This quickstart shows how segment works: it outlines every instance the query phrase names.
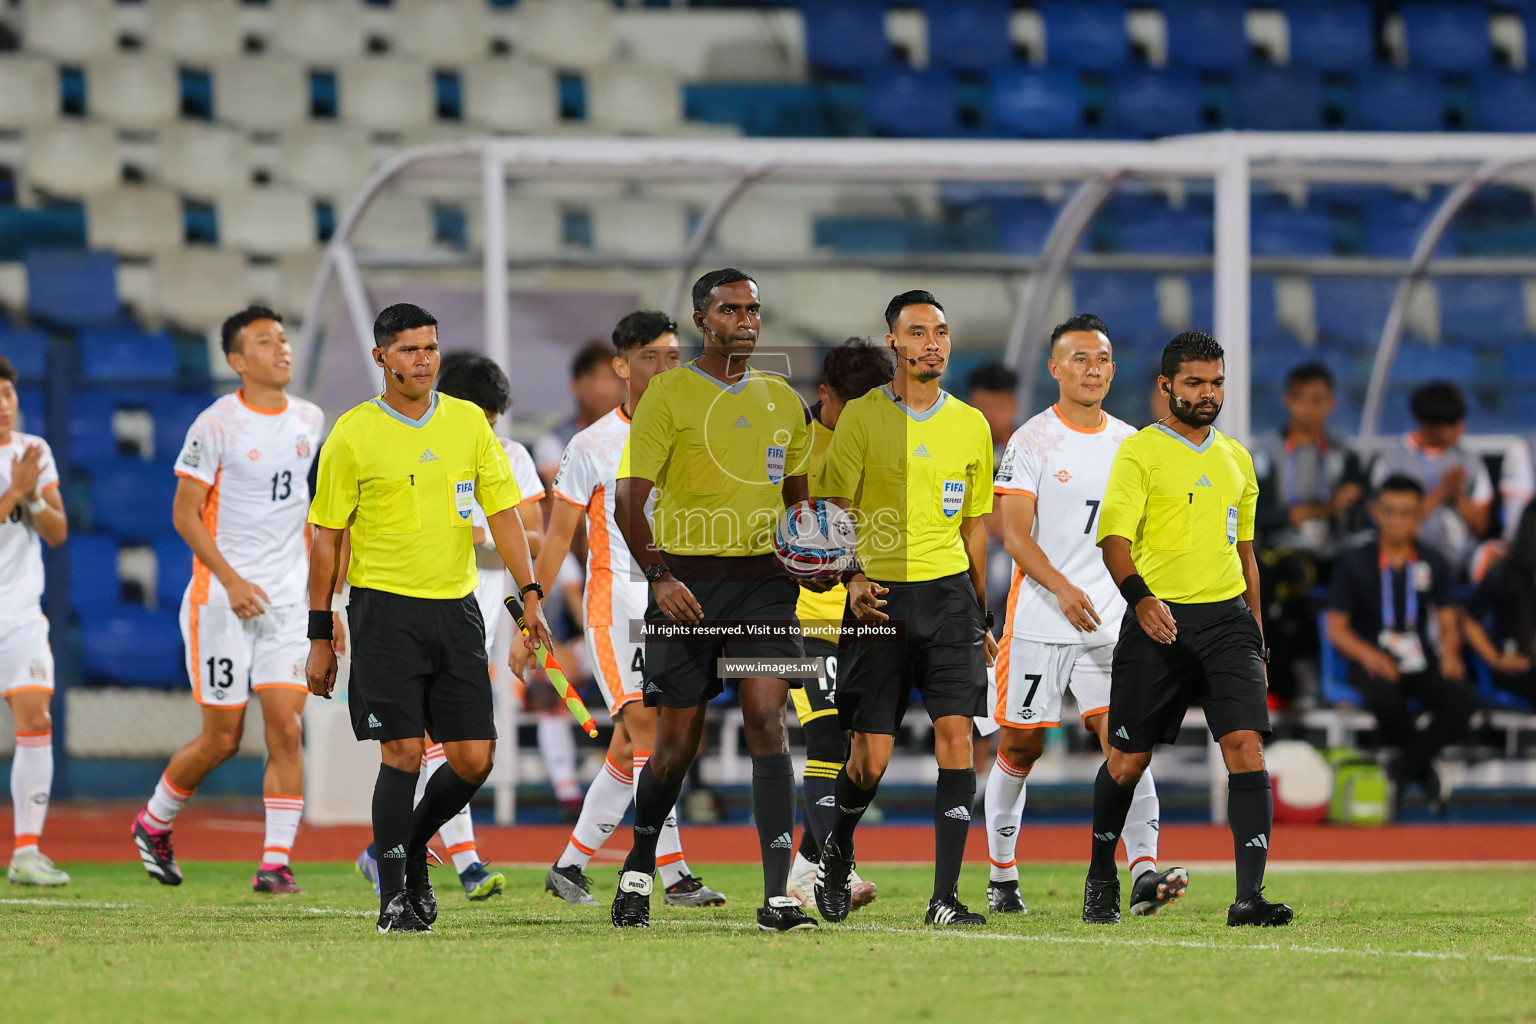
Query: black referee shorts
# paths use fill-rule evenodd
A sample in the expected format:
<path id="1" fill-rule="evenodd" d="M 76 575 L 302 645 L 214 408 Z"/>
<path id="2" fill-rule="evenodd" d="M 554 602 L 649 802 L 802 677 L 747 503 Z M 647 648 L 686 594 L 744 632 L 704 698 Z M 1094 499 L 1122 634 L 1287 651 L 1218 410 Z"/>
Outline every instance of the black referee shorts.
<path id="1" fill-rule="evenodd" d="M 686 584 L 701 606 L 705 621 L 767 621 L 797 624 L 798 585 L 785 574 L 774 555 L 742 557 L 683 556 L 667 554 L 666 563 L 676 578 Z M 724 685 L 716 670 L 720 657 L 780 659 L 805 657 L 803 643 L 797 635 L 792 639 L 770 637 L 704 642 L 683 638 L 646 639 L 643 663 L 643 698 L 645 705 L 685 708 L 702 706 L 723 692 Z M 647 599 L 646 622 L 671 622 L 656 604 L 653 592 Z M 791 686 L 801 686 L 800 680 L 789 680 Z"/>
<path id="2" fill-rule="evenodd" d="M 1174 645 L 1159 644 L 1145 634 L 1132 609 L 1126 609 L 1113 659 L 1108 724 L 1111 745 L 1125 752 L 1145 752 L 1158 743 L 1174 743 L 1189 704 L 1201 703 L 1211 735 L 1217 739 L 1234 731 L 1251 730 L 1267 736 L 1271 731 L 1261 651 L 1263 636 L 1241 596 L 1223 602 L 1168 605 L 1179 630 Z"/>
<path id="3" fill-rule="evenodd" d="M 353 587 L 348 605 L 352 661 L 348 700 L 356 739 L 385 741 L 430 736 L 438 742 L 496 739 L 483 621 L 473 592 L 462 599 L 424 599 Z"/>
<path id="4" fill-rule="evenodd" d="M 905 716 L 914 684 L 932 720 L 948 716 L 974 717 L 986 712 L 985 624 L 969 575 L 962 573 L 930 581 L 880 584 L 888 588 L 883 609 L 891 624 L 904 623 L 905 639 L 845 636 L 840 640 L 839 677 L 836 703 L 842 728 L 864 733 L 894 735 Z M 845 606 L 845 626 L 858 622 Z"/>

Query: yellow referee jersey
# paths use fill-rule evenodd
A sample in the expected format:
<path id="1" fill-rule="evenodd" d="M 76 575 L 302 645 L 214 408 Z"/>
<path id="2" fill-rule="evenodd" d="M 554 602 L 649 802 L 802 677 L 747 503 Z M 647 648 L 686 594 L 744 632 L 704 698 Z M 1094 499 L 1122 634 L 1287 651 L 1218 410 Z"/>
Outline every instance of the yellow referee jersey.
<path id="1" fill-rule="evenodd" d="M 992 511 L 993 449 L 989 428 L 981 413 L 942 390 L 935 406 L 916 414 L 885 385 L 845 405 L 812 495 L 851 499 L 858 536 L 858 555 L 865 574 L 877 582 L 916 582 L 937 579 L 967 571 L 969 563 L 960 533 L 961 521 Z"/>
<path id="2" fill-rule="evenodd" d="M 1114 458 L 1099 517 L 1098 544 L 1111 535 L 1130 539 L 1136 568 L 1156 598 L 1177 603 L 1213 603 L 1244 594 L 1246 585 L 1235 543 L 1253 540 L 1258 487 L 1250 453 L 1236 441 L 1213 428 L 1199 447 L 1162 424 L 1153 424 L 1122 442 Z"/>
<path id="3" fill-rule="evenodd" d="M 323 445 L 309 522 L 328 529 L 350 528 L 351 556 L 346 577 L 350 585 L 418 598 L 459 599 L 474 591 L 478 581 L 473 553 L 472 510 L 477 502 L 488 516 L 515 506 L 521 498 L 506 454 L 478 405 L 432 392 L 430 409 L 418 422 L 400 414 L 375 397 L 342 415 Z"/>
<path id="4" fill-rule="evenodd" d="M 836 643 L 838 638 L 835 628 L 841 621 L 846 600 L 846 589 L 839 584 L 824 593 L 801 588 L 796 610 L 805 637 Z M 826 426 L 813 416 L 810 425 L 808 474 L 809 493 L 816 496 L 822 493 L 818 488 L 826 453 L 833 436 L 833 429 Z"/>
<path id="5" fill-rule="evenodd" d="M 773 528 L 784 509 L 782 490 L 784 478 L 806 473 L 808 434 L 803 401 L 782 377 L 751 368 L 730 386 L 699 369 L 694 361 L 653 377 L 637 407 L 617 477 L 651 479 L 657 486 L 653 531 L 657 548 L 667 553 L 697 556 L 754 556 L 771 552 Z"/>

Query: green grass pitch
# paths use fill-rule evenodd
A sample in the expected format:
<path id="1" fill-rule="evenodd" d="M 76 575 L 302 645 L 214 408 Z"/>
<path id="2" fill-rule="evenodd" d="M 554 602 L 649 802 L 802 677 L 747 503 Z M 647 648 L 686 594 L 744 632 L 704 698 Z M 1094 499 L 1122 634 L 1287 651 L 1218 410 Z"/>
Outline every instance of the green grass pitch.
<path id="1" fill-rule="evenodd" d="M 162 888 L 134 865 L 70 865 L 74 881 L 66 890 L 0 890 L 0 968 L 6 1017 L 20 1021 L 291 1022 L 651 1022 L 791 1021 L 844 1022 L 921 1020 L 1198 1022 L 1474 1021 L 1480 1024 L 1536 1020 L 1536 884 L 1518 869 L 1272 873 L 1269 894 L 1296 907 L 1297 923 L 1289 929 L 1227 929 L 1232 874 L 1196 870 L 1188 897 L 1156 919 L 1129 918 L 1119 927 L 1089 927 L 1078 920 L 1083 869 L 1075 865 L 1026 867 L 1021 884 L 1031 913 L 958 934 L 921 926 L 931 873 L 925 868 L 870 865 L 864 874 L 880 884 L 881 900 L 843 925 L 795 935 L 759 934 L 752 915 L 761 880 L 755 865 L 715 865 L 699 869 L 711 885 L 734 897 L 727 908 L 683 911 L 654 906 L 650 931 L 618 933 L 607 922 L 615 874 L 604 868 L 594 878 L 599 907 L 573 908 L 541 893 L 542 870 L 508 870 L 509 895 L 468 905 L 446 871 L 433 872 L 443 909 L 433 936 L 376 936 L 376 900 L 348 864 L 299 865 L 303 896 L 271 899 L 250 893 L 248 866 L 189 862 L 181 888 Z M 984 905 L 985 869 L 966 868 L 961 896 Z"/>

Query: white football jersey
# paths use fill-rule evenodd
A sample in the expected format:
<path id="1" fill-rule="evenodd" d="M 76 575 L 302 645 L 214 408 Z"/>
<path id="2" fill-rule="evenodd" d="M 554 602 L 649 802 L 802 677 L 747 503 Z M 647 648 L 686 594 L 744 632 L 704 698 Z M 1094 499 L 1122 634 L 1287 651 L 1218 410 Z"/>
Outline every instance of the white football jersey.
<path id="1" fill-rule="evenodd" d="M 1104 412 L 1099 427 L 1089 431 L 1073 426 L 1053 406 L 1022 424 L 1008 441 L 994 484 L 994 494 L 1027 494 L 1037 499 L 1033 535 L 1054 567 L 1088 595 L 1102 623 L 1094 633 L 1079 633 L 1061 612 L 1059 604 L 1049 590 L 1014 567 L 1014 584 L 1007 617 L 1011 634 L 1020 639 L 1051 643 L 1092 645 L 1115 642 L 1125 605 L 1095 543 L 1098 515 L 1117 448 L 1123 440 L 1137 432 L 1135 428 Z"/>
<path id="2" fill-rule="evenodd" d="M 219 398 L 195 419 L 173 468 L 178 476 L 185 476 L 210 488 L 201 515 L 225 561 L 244 579 L 260 587 L 274 606 L 308 601 L 307 520 L 310 497 L 306 479 L 324 430 L 324 414 L 315 404 L 290 396 L 283 410 L 272 412 L 247 405 L 238 391 Z M 194 558 L 194 570 L 187 597 L 193 604 L 229 606 L 227 591 L 199 559 Z"/>
<path id="3" fill-rule="evenodd" d="M 544 485 L 537 471 L 534 460 L 526 447 L 518 442 L 501 438 L 502 446 L 507 453 L 513 477 L 521 495 L 518 507 L 541 500 L 545 495 Z M 493 634 L 501 616 L 500 606 L 509 591 L 510 575 L 505 568 L 497 569 L 479 568 L 476 592 L 480 601 L 488 635 Z M 472 509 L 472 526 L 488 529 L 487 519 L 477 500 Z"/>
<path id="4" fill-rule="evenodd" d="M 564 453 L 552 485 L 554 495 L 586 511 L 588 519 L 587 581 L 584 599 L 585 625 L 590 628 L 627 624 L 630 620 L 644 618 L 649 589 L 631 554 L 621 532 L 615 522 L 615 490 L 620 460 L 630 431 L 630 422 L 621 405 L 573 436 Z M 653 515 L 654 491 L 646 513 Z"/>
<path id="5" fill-rule="evenodd" d="M 0 523 L 0 624 L 17 622 L 40 615 L 40 601 L 44 587 L 44 572 L 40 538 L 22 499 Z M 0 447 L 0 494 L 9 489 L 13 462 L 34 445 L 42 447 L 37 492 L 39 496 L 60 483 L 50 446 L 40 437 L 13 430 L 9 444 Z"/>

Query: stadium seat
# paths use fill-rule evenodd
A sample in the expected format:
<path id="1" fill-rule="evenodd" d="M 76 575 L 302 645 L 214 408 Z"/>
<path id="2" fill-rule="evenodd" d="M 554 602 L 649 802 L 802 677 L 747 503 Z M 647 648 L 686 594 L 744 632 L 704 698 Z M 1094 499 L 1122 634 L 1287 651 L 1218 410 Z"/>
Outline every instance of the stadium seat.
<path id="1" fill-rule="evenodd" d="M 1405 342 L 1399 347 L 1393 363 L 1390 379 L 1393 384 L 1415 386 L 1437 380 L 1473 381 L 1480 377 L 1477 354 L 1468 348 L 1433 346 L 1412 342 Z"/>
<path id="2" fill-rule="evenodd" d="M 954 136 L 958 131 L 958 105 L 955 81 L 950 73 L 940 70 L 917 71 L 896 70 L 871 72 L 865 76 L 866 111 L 871 131 L 878 135 L 905 137 L 938 138 Z"/>
<path id="3" fill-rule="evenodd" d="M 1360 693 L 1347 683 L 1347 661 L 1328 640 L 1327 617 L 1324 613 L 1319 616 L 1318 627 L 1321 646 L 1320 655 L 1320 690 L 1324 702 L 1331 705 L 1346 704 L 1361 707 L 1363 703 Z"/>
<path id="4" fill-rule="evenodd" d="M 603 253 L 609 253 L 656 256 L 681 252 L 686 240 L 686 218 L 682 204 L 656 199 L 613 199 L 592 202 L 591 207 L 594 249 Z"/>
<path id="5" fill-rule="evenodd" d="M 106 324 L 117 320 L 120 312 L 116 286 L 116 261 L 112 253 L 86 250 L 52 250 L 32 249 L 24 255 L 28 284 L 28 308 L 32 316 L 42 323 L 68 328 Z"/>
<path id="6" fill-rule="evenodd" d="M 1536 132 L 1536 81 L 1529 72 L 1494 71 L 1475 77 L 1472 98 L 1472 128 L 1481 131 L 1514 132 Z"/>
<path id="7" fill-rule="evenodd" d="M 25 42 L 28 50 L 63 60 L 79 61 L 110 52 L 114 49 L 116 17 L 112 0 L 49 0 L 25 4 L 23 9 Z"/>
<path id="8" fill-rule="evenodd" d="M 149 543 L 170 524 L 176 479 L 169 464 L 132 459 L 117 459 L 96 464 L 91 471 L 91 497 L 92 519 L 95 528 L 110 533 L 121 540 Z"/>
<path id="9" fill-rule="evenodd" d="M 193 568 L 193 555 L 186 543 L 178 534 L 171 532 L 157 537 L 152 545 L 157 567 L 155 597 L 157 607 L 164 609 L 178 609 L 184 593 L 191 579 Z"/>
<path id="10" fill-rule="evenodd" d="M 618 38 L 615 31 L 613 5 L 605 0 L 521 0 L 516 9 L 516 34 L 514 42 L 517 52 L 530 56 L 551 67 L 579 69 L 600 67 L 612 60 L 617 52 Z"/>
<path id="11" fill-rule="evenodd" d="M 1315 316 L 1320 340 L 1355 347 L 1374 347 L 1378 341 L 1397 288 L 1396 278 L 1329 275 L 1314 277 L 1312 281 L 1315 300 Z"/>
<path id="12" fill-rule="evenodd" d="M 392 35 L 395 51 L 440 64 L 455 65 L 490 56 L 491 13 L 484 0 L 393 0 L 394 24 Z"/>
<path id="13" fill-rule="evenodd" d="M 1109 325 L 1114 337 L 1133 343 L 1146 343 L 1161 336 L 1160 306 L 1157 294 L 1157 277 L 1153 273 L 1076 272 L 1072 276 L 1074 306 L 1077 310 L 1096 313 Z"/>
<path id="14" fill-rule="evenodd" d="M 55 197 L 77 197 L 117 185 L 121 177 L 116 132 L 106 124 L 78 121 L 34 125 L 27 129 L 25 138 L 26 180 L 29 185 Z"/>
<path id="15" fill-rule="evenodd" d="M 587 120 L 590 124 L 615 133 L 668 134 L 677 132 L 682 120 L 684 106 L 679 78 L 665 69 L 633 64 L 616 64 L 587 72 L 586 79 Z"/>
<path id="16" fill-rule="evenodd" d="M 994 207 L 999 250 L 1003 252 L 1029 256 L 1041 255 L 1050 231 L 1059 213 L 1059 208 L 1039 199 L 1022 198 L 998 200 L 990 204 Z"/>
<path id="17" fill-rule="evenodd" d="M 1529 337 L 1522 279 L 1514 277 L 1473 277 L 1449 276 L 1438 279 L 1439 305 L 1441 320 L 1441 336 L 1443 340 L 1507 346 Z"/>
<path id="18" fill-rule="evenodd" d="M 217 205 L 221 246 L 263 255 L 310 250 L 318 246 L 314 207 L 311 198 L 297 191 L 268 187 L 223 194 L 218 198 Z"/>
<path id="19" fill-rule="evenodd" d="M 1315 131 L 1323 128 L 1324 94 L 1319 76 L 1313 71 L 1285 68 L 1253 67 L 1236 76 L 1232 88 L 1235 127 L 1251 130 L 1280 131 Z"/>
<path id="20" fill-rule="evenodd" d="M 1160 200 L 1113 204 L 1115 249 L 1124 253 L 1179 255 L 1209 255 L 1212 251 L 1213 220 L 1209 206 L 1201 208 L 1192 203 L 1183 209 L 1170 207 Z"/>
<path id="21" fill-rule="evenodd" d="M 236 0 L 156 0 L 149 8 L 150 28 L 146 38 L 152 49 L 179 59 L 202 65 L 217 66 L 240 55 L 243 45 L 239 6 Z"/>
<path id="22" fill-rule="evenodd" d="M 1443 71 L 1481 71 L 1492 64 L 1492 46 L 1488 8 L 1482 3 L 1454 2 L 1425 2 L 1421 0 L 1407 0 L 1399 8 L 1407 39 L 1409 63 L 1412 67 Z"/>
<path id="23" fill-rule="evenodd" d="M 50 342 L 48 335 L 41 330 L 9 328 L 0 323 L 0 355 L 9 361 L 19 378 L 26 380 L 40 380 L 45 376 L 47 359 Z"/>
<path id="24" fill-rule="evenodd" d="M 1076 71 L 1060 68 L 1042 69 L 1009 68 L 992 72 L 989 84 L 989 104 L 994 132 L 1003 136 L 1055 138 L 1079 136 L 1084 128 L 1084 98 L 1081 84 Z"/>
<path id="25" fill-rule="evenodd" d="M 82 617 L 82 668 L 87 676 L 122 685 L 150 686 L 170 689 L 187 686 L 187 670 L 182 661 L 182 648 L 176 612 L 119 605 L 95 610 Z"/>
<path id="26" fill-rule="evenodd" d="M 10 54 L 0 61 L 0 128 L 17 128 L 29 125 L 52 122 L 59 117 L 59 72 L 53 62 L 36 56 Z"/>
<path id="27" fill-rule="evenodd" d="M 927 29 L 929 63 L 931 67 L 960 71 L 979 72 L 1010 63 L 1014 57 L 1010 34 L 1011 7 L 1008 0 L 925 0 L 923 7 Z"/>
<path id="28" fill-rule="evenodd" d="M 1376 40 L 1371 7 L 1365 0 L 1284 0 L 1282 6 L 1288 23 L 1290 64 L 1294 67 L 1326 71 L 1354 71 L 1372 64 L 1376 57 Z"/>
<path id="29" fill-rule="evenodd" d="M 272 48 L 310 62 L 344 60 L 361 56 L 365 49 L 364 5 L 356 0 L 270 0 L 273 33 Z"/>
<path id="30" fill-rule="evenodd" d="M 219 325 L 231 310 L 243 307 L 248 301 L 247 259 L 243 254 L 228 250 L 193 247 L 162 254 L 156 258 L 154 267 L 155 289 L 161 313 L 171 322 L 194 332 L 200 332 Z"/>
<path id="31" fill-rule="evenodd" d="M 1229 0 L 1174 0 L 1162 5 L 1167 35 L 1168 57 L 1170 65 L 1206 70 L 1238 70 L 1246 67 L 1251 59 L 1245 24 L 1245 5 Z"/>
<path id="32" fill-rule="evenodd" d="M 397 132 L 430 124 L 436 115 L 432 69 L 427 64 L 392 57 L 386 60 L 377 58 L 353 60 L 341 65 L 339 73 L 340 112 L 343 119 L 377 131 Z"/>
<path id="33" fill-rule="evenodd" d="M 249 187 L 251 180 L 251 163 L 250 144 L 242 133 L 228 128 L 190 122 L 180 122 L 159 131 L 158 176 L 162 182 L 191 196 L 204 198 Z"/>
<path id="34" fill-rule="evenodd" d="M 1206 128 L 1200 82 L 1194 73 L 1186 70 L 1156 70 L 1131 68 L 1116 72 L 1109 82 L 1111 114 L 1117 135 L 1132 138 L 1153 138 L 1198 132 Z"/>
<path id="35" fill-rule="evenodd" d="M 283 131 L 279 146 L 278 173 L 285 182 L 310 195 L 324 198 L 339 206 L 350 200 L 362 186 L 374 166 L 372 147 L 366 130 L 352 126 L 316 123 Z"/>
<path id="36" fill-rule="evenodd" d="M 728 252 L 738 248 L 735 239 L 750 239 L 751 252 L 775 256 L 807 256 L 814 250 L 814 232 L 812 211 L 806 204 L 777 198 L 755 197 L 749 192 L 734 204 L 721 221 L 715 236 L 715 245 Z"/>
<path id="37" fill-rule="evenodd" d="M 1130 42 L 1125 23 L 1125 5 L 1117 0 L 1040 0 L 1035 5 L 1044 26 L 1047 63 L 1053 66 L 1100 70 L 1114 69 L 1130 62 Z"/>
<path id="38" fill-rule="evenodd" d="M 1399 195 L 1371 199 L 1362 205 L 1364 252 L 1369 255 L 1407 259 L 1414 250 L 1423 230 L 1428 224 L 1439 204 L 1439 199 L 1419 200 Z M 1448 256 L 1454 253 L 1454 243 L 1450 232 L 1445 232 L 1435 249 L 1435 256 Z"/>
<path id="39" fill-rule="evenodd" d="M 1255 347 L 1256 359 L 1261 345 L 1267 348 L 1292 344 L 1291 339 L 1282 339 L 1276 306 L 1274 278 L 1259 275 L 1251 278 L 1249 298 L 1250 316 L 1250 342 Z M 1188 276 L 1191 309 L 1190 328 L 1214 334 L 1213 280 L 1207 273 Z"/>
<path id="40" fill-rule="evenodd" d="M 68 411 L 70 454 L 73 464 L 86 466 L 117 460 L 120 454 L 114 424 L 114 416 L 119 409 L 144 404 L 142 399 L 132 399 L 120 392 L 90 388 L 77 388 L 71 393 Z"/>
<path id="41" fill-rule="evenodd" d="M 430 205 L 426 199 L 416 195 L 394 194 L 378 196 L 371 204 L 359 222 L 352 240 L 359 249 L 377 252 L 402 252 L 419 253 L 432 247 L 434 230 Z"/>
<path id="42" fill-rule="evenodd" d="M 46 436 L 51 433 L 47 416 L 47 405 L 45 393 L 41 388 L 23 386 L 18 389 L 19 409 L 19 417 L 17 428 L 27 432 Z"/>
<path id="43" fill-rule="evenodd" d="M 220 61 L 214 68 L 214 111 L 218 120 L 250 131 L 281 131 L 308 121 L 310 111 L 309 89 L 302 64 L 275 56 L 241 57 Z"/>
<path id="44" fill-rule="evenodd" d="M 1256 198 L 1251 208 L 1250 244 L 1252 254 L 1258 256 L 1326 256 L 1334 253 L 1334 231 L 1332 221 L 1327 211 L 1317 206 L 1297 208 L 1284 199 L 1266 200 Z"/>
<path id="45" fill-rule="evenodd" d="M 462 70 L 463 116 L 466 121 L 496 132 L 535 133 L 551 128 L 557 123 L 559 111 L 555 73 L 545 66 L 528 62 L 491 60 L 465 66 Z"/>
<path id="46" fill-rule="evenodd" d="M 87 243 L 93 248 L 113 250 L 121 255 L 146 255 L 179 247 L 185 242 L 181 199 L 174 191 L 152 186 L 128 186 L 95 193 L 86 198 Z"/>
<path id="47" fill-rule="evenodd" d="M 1441 131 L 1446 128 L 1446 104 L 1443 86 L 1437 73 L 1428 71 L 1404 71 L 1392 69 L 1365 69 L 1355 76 L 1355 115 L 1360 128 L 1371 130 L 1405 132 Z"/>
<path id="48" fill-rule="evenodd" d="M 77 341 L 82 379 L 88 382 L 127 380 L 162 381 L 175 379 L 179 370 L 175 340 L 167 333 L 145 333 L 135 326 L 124 325 L 81 329 Z"/>
<path id="49" fill-rule="evenodd" d="M 138 53 L 134 54 L 117 54 L 96 58 L 87 66 L 89 107 L 92 116 L 118 127 L 140 129 L 155 128 L 178 117 L 180 109 L 180 90 L 176 67 L 169 57 L 156 54 Z"/>
<path id="50" fill-rule="evenodd" d="M 807 64 L 814 70 L 847 74 L 858 74 L 889 66 L 895 62 L 885 27 L 886 0 L 801 0 L 799 7 L 804 25 Z"/>
<path id="51" fill-rule="evenodd" d="M 154 426 L 154 458 L 163 463 L 170 463 L 175 460 L 194 421 L 213 402 L 213 395 L 207 391 L 178 391 L 164 390 L 148 395 L 148 403 Z"/>
<path id="52" fill-rule="evenodd" d="M 80 613 L 111 608 L 119 603 L 121 587 L 117 567 L 118 545 L 115 539 L 105 535 L 75 533 L 69 537 L 69 602 L 72 609 Z"/>
<path id="53" fill-rule="evenodd" d="M 683 88 L 687 120 L 735 126 L 746 136 L 786 137 L 820 137 L 858 134 L 864 125 L 863 90 L 858 84 L 841 82 L 817 83 L 690 83 Z"/>

